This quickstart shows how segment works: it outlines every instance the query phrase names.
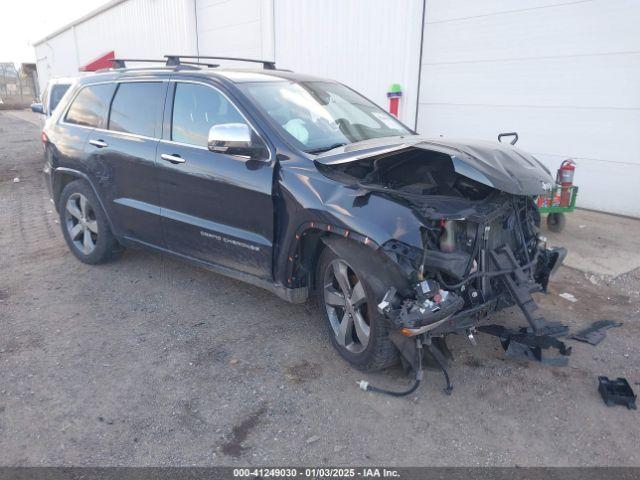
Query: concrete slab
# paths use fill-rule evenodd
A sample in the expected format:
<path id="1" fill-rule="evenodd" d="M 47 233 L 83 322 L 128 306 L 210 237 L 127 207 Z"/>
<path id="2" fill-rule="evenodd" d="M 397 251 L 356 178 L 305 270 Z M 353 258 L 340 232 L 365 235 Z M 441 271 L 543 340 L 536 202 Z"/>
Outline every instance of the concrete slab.
<path id="1" fill-rule="evenodd" d="M 615 277 L 640 267 L 640 219 L 636 219 L 585 210 L 577 210 L 566 215 L 566 226 L 563 232 L 559 233 L 550 232 L 546 227 L 546 217 L 542 222 L 542 233 L 548 237 L 550 246 L 565 246 L 568 250 L 568 254 L 564 264 L 584 272 Z"/>
<path id="2" fill-rule="evenodd" d="M 41 114 L 33 112 L 30 110 L 24 109 L 22 110 L 4 110 L 3 113 L 9 116 L 17 119 L 26 121 L 40 128 L 42 128 L 44 125 L 45 116 Z"/>

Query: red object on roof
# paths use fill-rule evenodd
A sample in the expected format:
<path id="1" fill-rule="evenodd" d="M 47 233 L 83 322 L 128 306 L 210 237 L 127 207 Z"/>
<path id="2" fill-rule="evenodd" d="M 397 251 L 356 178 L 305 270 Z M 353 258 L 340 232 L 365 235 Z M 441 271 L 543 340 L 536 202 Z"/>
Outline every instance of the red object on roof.
<path id="1" fill-rule="evenodd" d="M 115 58 L 115 51 L 111 51 L 93 60 L 85 65 L 80 67 L 79 71 L 91 72 L 106 68 L 111 68 L 113 65 L 111 61 L 109 61 Z"/>

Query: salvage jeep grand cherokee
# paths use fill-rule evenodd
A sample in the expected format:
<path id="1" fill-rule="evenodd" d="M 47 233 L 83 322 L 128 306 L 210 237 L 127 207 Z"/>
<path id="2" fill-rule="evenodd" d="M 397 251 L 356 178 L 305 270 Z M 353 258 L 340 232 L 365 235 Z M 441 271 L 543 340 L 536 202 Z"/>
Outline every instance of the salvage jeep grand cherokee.
<path id="1" fill-rule="evenodd" d="M 564 328 L 541 318 L 529 294 L 546 288 L 550 275 L 563 259 L 564 249 L 548 249 L 538 233 L 539 215 L 533 198 L 549 189 L 552 180 L 548 170 L 532 156 L 506 144 L 422 138 L 380 108 L 342 84 L 279 70 L 266 61 L 264 70 L 227 70 L 171 55 L 165 67 L 129 69 L 119 60 L 114 68 L 77 81 L 42 131 L 49 183 L 66 243 L 80 261 L 94 265 L 108 260 L 124 246 L 142 246 L 172 254 L 230 276 L 264 287 L 291 302 L 302 302 L 316 294 L 333 346 L 350 364 L 365 370 L 386 368 L 401 357 L 406 367 L 419 370 L 424 346 L 439 365 L 448 354 L 444 338 L 453 332 L 472 336 L 479 324 L 504 307 L 519 304 L 531 326 L 521 331 L 486 330 L 501 337 L 506 350 L 517 345 L 541 361 L 540 349 L 562 343 L 551 336 Z"/>

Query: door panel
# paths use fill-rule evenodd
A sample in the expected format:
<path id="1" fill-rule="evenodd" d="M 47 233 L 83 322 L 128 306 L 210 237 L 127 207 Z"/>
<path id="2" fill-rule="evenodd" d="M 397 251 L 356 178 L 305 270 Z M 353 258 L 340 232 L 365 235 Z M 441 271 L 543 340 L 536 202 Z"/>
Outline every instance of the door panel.
<path id="1" fill-rule="evenodd" d="M 258 160 L 212 152 L 206 148 L 206 133 L 212 124 L 246 122 L 227 97 L 217 90 L 202 84 L 184 84 L 179 82 L 177 90 L 175 116 L 172 104 L 167 110 L 176 121 L 172 128 L 176 138 L 193 141 L 194 146 L 166 139 L 160 142 L 157 154 L 159 188 L 163 230 L 166 243 L 170 250 L 203 261 L 231 268 L 263 278 L 271 279 L 273 228 L 273 203 L 272 196 L 273 162 Z M 184 163 L 175 163 L 161 158 L 163 154 L 181 157 Z M 170 92 L 171 101 L 175 92 Z"/>
<path id="2" fill-rule="evenodd" d="M 156 154 L 162 127 L 162 112 L 168 82 L 122 82 L 118 86 L 111 104 L 107 129 L 97 129 L 92 132 L 87 143 L 88 163 L 92 169 L 104 202 L 111 211 L 116 234 L 133 238 L 157 246 L 164 246 L 161 226 L 156 164 Z"/>
<path id="3" fill-rule="evenodd" d="M 162 141 L 158 150 L 158 177 L 161 197 L 163 229 L 167 246 L 170 250 L 201 260 L 225 266 L 265 278 L 270 277 L 273 233 L 273 212 L 271 192 L 273 169 L 270 163 L 245 159 L 211 152 L 207 150 Z M 180 156 L 186 162 L 177 164 L 160 159 L 162 153 Z"/>
<path id="4" fill-rule="evenodd" d="M 126 134 L 95 129 L 91 134 L 87 143 L 88 160 L 104 203 L 109 206 L 116 234 L 130 237 L 159 246 L 163 245 L 155 163 L 158 140 L 154 139 L 136 137 Z M 104 142 L 107 146 L 99 147 L 92 145 L 91 140 Z"/>

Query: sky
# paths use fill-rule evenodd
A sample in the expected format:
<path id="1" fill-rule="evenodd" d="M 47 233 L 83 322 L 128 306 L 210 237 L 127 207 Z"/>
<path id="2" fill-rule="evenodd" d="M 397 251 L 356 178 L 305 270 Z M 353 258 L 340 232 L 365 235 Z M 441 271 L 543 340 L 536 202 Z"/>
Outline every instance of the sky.
<path id="1" fill-rule="evenodd" d="M 31 44 L 59 28 L 86 14 L 109 1 L 110 0 L 11 0 L 2 4 L 2 11 L 0 25 L 0 62 L 10 62 L 19 63 L 36 61 L 34 49 Z"/>

